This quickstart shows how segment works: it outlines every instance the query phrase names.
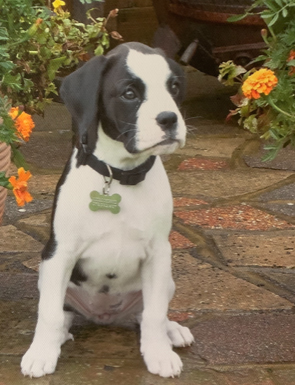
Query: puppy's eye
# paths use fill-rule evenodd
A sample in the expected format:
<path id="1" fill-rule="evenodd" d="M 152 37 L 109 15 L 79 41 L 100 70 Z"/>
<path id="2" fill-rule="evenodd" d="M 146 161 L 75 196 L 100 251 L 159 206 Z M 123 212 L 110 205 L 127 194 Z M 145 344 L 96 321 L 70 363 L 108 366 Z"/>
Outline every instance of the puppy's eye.
<path id="1" fill-rule="evenodd" d="M 170 91 L 172 95 L 173 97 L 174 95 L 174 97 L 178 95 L 179 91 L 179 84 L 177 82 L 173 82 L 175 83 L 172 83 L 170 87 Z"/>
<path id="2" fill-rule="evenodd" d="M 128 100 L 132 100 L 136 98 L 137 97 L 135 92 L 130 88 L 126 90 L 125 91 L 122 95 L 123 98 Z"/>

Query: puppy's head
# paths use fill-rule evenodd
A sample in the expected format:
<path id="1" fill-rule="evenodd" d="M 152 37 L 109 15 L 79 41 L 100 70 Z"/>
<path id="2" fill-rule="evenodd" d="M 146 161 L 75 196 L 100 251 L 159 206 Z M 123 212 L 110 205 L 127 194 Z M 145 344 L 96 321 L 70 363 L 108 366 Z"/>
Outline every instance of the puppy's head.
<path id="1" fill-rule="evenodd" d="M 154 155 L 173 152 L 177 147 L 184 145 L 186 132 L 185 124 L 178 108 L 184 97 L 184 77 L 181 67 L 172 60 L 166 58 L 162 52 L 139 43 L 127 43 L 119 46 L 105 56 L 95 57 L 65 79 L 61 89 L 61 95 L 71 114 L 78 129 L 79 142 L 91 153 L 94 149 L 97 138 L 98 126 L 100 122 L 103 130 L 113 140 L 122 142 L 127 151 L 133 154 L 145 152 Z"/>

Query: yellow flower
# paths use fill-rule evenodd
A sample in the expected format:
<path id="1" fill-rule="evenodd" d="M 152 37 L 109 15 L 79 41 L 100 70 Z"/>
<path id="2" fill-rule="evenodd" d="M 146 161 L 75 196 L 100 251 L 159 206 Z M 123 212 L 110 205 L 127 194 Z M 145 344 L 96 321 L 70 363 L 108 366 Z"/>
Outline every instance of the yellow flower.
<path id="1" fill-rule="evenodd" d="M 15 126 L 19 134 L 19 137 L 26 141 L 28 141 L 30 137 L 32 131 L 35 126 L 35 125 L 32 119 L 31 115 L 28 114 L 24 112 L 19 113 L 19 108 L 17 107 L 12 107 L 9 112 L 9 113 L 13 120 L 15 120 Z"/>
<path id="2" fill-rule="evenodd" d="M 273 71 L 269 69 L 262 68 L 251 75 L 246 79 L 242 86 L 242 91 L 245 97 L 249 99 L 256 99 L 260 98 L 262 94 L 268 95 L 277 84 L 278 80 Z"/>
<path id="3" fill-rule="evenodd" d="M 31 195 L 27 190 L 27 182 L 31 177 L 32 176 L 30 172 L 29 171 L 25 171 L 23 167 L 22 167 L 18 169 L 18 180 L 15 176 L 9 177 L 9 181 L 13 188 L 13 192 L 15 196 L 18 206 L 22 206 L 26 203 L 31 202 L 33 199 Z"/>
<path id="4" fill-rule="evenodd" d="M 61 0 L 55 0 L 52 4 L 55 10 L 56 9 L 60 7 L 65 6 L 65 2 Z"/>

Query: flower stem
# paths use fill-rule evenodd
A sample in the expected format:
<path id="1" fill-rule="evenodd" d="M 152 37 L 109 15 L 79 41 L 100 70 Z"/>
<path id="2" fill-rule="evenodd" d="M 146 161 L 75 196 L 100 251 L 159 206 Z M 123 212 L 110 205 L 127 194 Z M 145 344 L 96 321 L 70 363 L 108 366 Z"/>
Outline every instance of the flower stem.
<path id="1" fill-rule="evenodd" d="M 295 117 L 278 107 L 269 96 L 268 100 L 270 105 L 277 111 L 283 114 L 293 120 L 295 120 Z"/>

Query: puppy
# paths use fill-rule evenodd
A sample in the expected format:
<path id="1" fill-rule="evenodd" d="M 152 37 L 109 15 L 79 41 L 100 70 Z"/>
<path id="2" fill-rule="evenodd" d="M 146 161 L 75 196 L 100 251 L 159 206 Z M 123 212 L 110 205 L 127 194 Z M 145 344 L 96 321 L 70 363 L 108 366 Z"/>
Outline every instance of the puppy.
<path id="1" fill-rule="evenodd" d="M 138 43 L 129 43 L 118 46 L 105 56 L 95 57 L 65 79 L 61 88 L 61 96 L 72 115 L 76 130 L 76 143 L 56 190 L 50 238 L 43 251 L 40 267 L 39 288 L 40 294 L 38 320 L 33 341 L 21 362 L 22 374 L 37 378 L 54 372 L 63 342 L 73 338 L 69 331 L 75 311 L 99 324 L 107 324 L 118 321 L 132 314 L 136 314 L 141 328 L 140 349 L 149 372 L 165 377 L 178 376 L 182 369 L 182 363 L 178 355 L 172 350 L 172 346 L 185 346 L 193 343 L 193 337 L 188 328 L 167 319 L 168 304 L 174 293 L 174 284 L 171 272 L 171 248 L 168 238 L 172 223 L 172 198 L 169 183 L 159 155 L 171 153 L 185 144 L 186 128 L 178 107 L 184 96 L 184 78 L 181 68 L 160 51 Z"/>

